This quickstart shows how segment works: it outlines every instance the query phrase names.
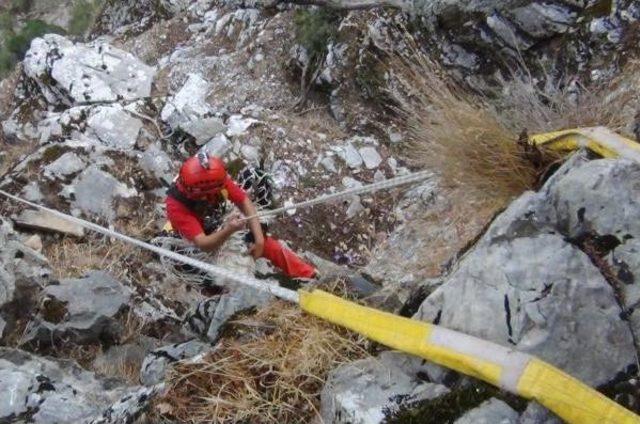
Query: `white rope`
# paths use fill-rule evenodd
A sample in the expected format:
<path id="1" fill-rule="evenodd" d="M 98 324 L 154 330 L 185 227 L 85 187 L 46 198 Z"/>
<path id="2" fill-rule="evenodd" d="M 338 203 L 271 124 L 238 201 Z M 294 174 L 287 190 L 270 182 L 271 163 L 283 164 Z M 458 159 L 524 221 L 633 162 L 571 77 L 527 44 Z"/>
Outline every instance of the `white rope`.
<path id="1" fill-rule="evenodd" d="M 286 206 L 276 209 L 264 211 L 252 216 L 243 218 L 242 220 L 248 220 L 254 218 L 262 218 L 269 217 L 281 214 L 289 210 L 300 209 L 344 198 L 363 193 L 369 193 L 398 186 L 423 180 L 432 177 L 433 173 L 429 171 L 423 171 L 397 177 L 379 182 L 352 188 L 340 192 L 323 195 L 313 199 L 295 204 Z"/>
<path id="2" fill-rule="evenodd" d="M 267 292 L 281 299 L 295 303 L 299 303 L 299 297 L 297 292 L 284 288 L 274 284 L 269 284 L 250 276 L 227 270 L 223 268 L 184 256 L 122 234 L 82 219 L 68 215 L 63 213 L 23 199 L 0 189 L 0 193 L 10 199 L 36 208 L 50 213 L 55 216 L 106 236 L 115 238 L 127 243 L 134 245 L 153 252 L 165 257 L 175 260 L 202 270 L 220 278 L 230 280 L 243 285 Z"/>
<path id="3" fill-rule="evenodd" d="M 218 277 L 229 280 L 260 290 L 265 291 L 279 298 L 296 303 L 300 302 L 297 292 L 272 284 L 268 284 L 253 277 L 235 272 L 150 244 L 122 234 L 90 222 L 26 200 L 0 189 L 0 194 L 15 201 L 47 212 L 55 216 L 106 236 L 115 238 L 125 242 L 156 253 L 162 257 L 183 263 L 194 267 Z M 368 193 L 426 179 L 433 175 L 427 171 L 423 171 L 367 185 L 350 189 L 340 192 L 321 196 L 307 201 L 273 210 L 265 211 L 253 216 L 242 218 L 246 220 L 256 217 L 267 217 L 277 215 L 289 210 L 308 207 L 319 204 L 362 193 Z"/>

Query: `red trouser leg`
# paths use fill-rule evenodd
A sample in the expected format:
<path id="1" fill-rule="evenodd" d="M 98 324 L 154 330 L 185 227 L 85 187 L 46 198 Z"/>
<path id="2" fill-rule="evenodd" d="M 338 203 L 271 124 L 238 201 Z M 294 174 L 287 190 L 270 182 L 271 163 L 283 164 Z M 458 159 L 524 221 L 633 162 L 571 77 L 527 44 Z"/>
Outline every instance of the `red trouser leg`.
<path id="1" fill-rule="evenodd" d="M 304 261 L 293 252 L 285 247 L 278 241 L 270 237 L 265 237 L 265 243 L 262 257 L 269 260 L 273 265 L 281 269 L 286 276 L 293 278 L 309 278 L 313 277 L 316 271 L 314 267 Z"/>

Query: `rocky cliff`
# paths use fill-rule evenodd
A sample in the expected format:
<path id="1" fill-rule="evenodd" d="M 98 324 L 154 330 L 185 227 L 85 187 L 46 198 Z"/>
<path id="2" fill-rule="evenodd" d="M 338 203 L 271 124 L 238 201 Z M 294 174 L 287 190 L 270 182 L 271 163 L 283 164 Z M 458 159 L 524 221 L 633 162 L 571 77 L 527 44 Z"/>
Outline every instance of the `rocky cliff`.
<path id="1" fill-rule="evenodd" d="M 505 106 L 520 95 L 508 81 L 526 81 L 527 93 L 551 109 L 559 92 L 577 104 L 590 93 L 624 93 L 626 107 L 616 110 L 618 129 L 633 135 L 639 84 L 632 67 L 637 56 L 639 7 L 634 1 L 442 1 L 371 4 L 353 11 L 349 2 L 333 1 L 330 9 L 284 2 L 189 0 L 106 1 L 93 3 L 91 26 L 83 33 L 37 34 L 15 68 L 0 84 L 0 189 L 162 245 L 164 194 L 182 160 L 202 149 L 224 158 L 235 178 L 245 165 L 261 166 L 272 178 L 271 207 L 402 175 L 418 169 L 411 126 L 392 95 L 399 74 L 393 71 L 394 56 L 409 57 L 418 52 L 437 62 L 450 82 L 494 106 L 503 122 L 516 112 Z M 505 205 L 490 202 L 493 193 L 469 193 L 440 179 L 436 168 L 432 178 L 408 189 L 354 196 L 336 204 L 318 206 L 272 220 L 270 230 L 313 261 L 324 275 L 319 284 L 383 309 L 445 326 L 538 356 L 590 384 L 632 410 L 640 411 L 638 376 L 640 273 L 636 239 L 640 237 L 640 164 L 624 159 L 602 159 L 583 151 L 553 165 L 544 182 Z M 191 401 L 176 381 L 196 386 L 235 387 L 227 380 L 216 380 L 204 371 L 220 364 L 230 348 L 268 340 L 274 346 L 287 346 L 267 312 L 280 307 L 268 296 L 180 269 L 167 261 L 2 199 L 0 207 L 0 386 L 0 422 L 74 422 L 101 423 L 207 421 L 234 422 L 218 411 L 212 388 L 207 418 L 188 411 Z M 250 412 L 249 422 L 282 422 L 371 423 L 391 422 L 550 423 L 558 420 L 543 408 L 424 361 L 374 346 L 314 323 L 315 337 L 296 329 L 296 360 L 281 369 L 314 369 L 312 354 L 327 354 L 304 343 L 321 334 L 342 347 L 315 364 L 321 374 L 298 379 L 294 399 L 269 397 L 274 365 L 247 365 L 260 396 L 281 402 Z M 225 250 L 208 261 L 276 283 L 274 270 L 264 261 L 253 263 L 233 239 Z M 36 0 L 19 14 L 16 26 L 32 17 L 68 29 L 80 1 L 52 7 Z M 218 402 L 238 402 L 236 409 L 250 411 L 232 392 Z M 305 407 L 287 411 L 287 402 Z M 247 352 L 233 349 L 236 360 Z"/>

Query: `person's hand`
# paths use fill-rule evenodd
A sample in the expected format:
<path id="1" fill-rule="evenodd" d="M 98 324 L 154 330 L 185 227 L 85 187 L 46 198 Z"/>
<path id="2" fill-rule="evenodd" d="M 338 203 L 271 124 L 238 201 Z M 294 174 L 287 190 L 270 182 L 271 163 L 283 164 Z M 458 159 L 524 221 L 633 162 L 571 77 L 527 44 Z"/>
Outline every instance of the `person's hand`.
<path id="1" fill-rule="evenodd" d="M 257 240 L 250 246 L 249 251 L 253 258 L 256 259 L 262 257 L 264 250 L 264 239 L 259 239 L 261 240 Z"/>
<path id="2" fill-rule="evenodd" d="M 243 229 L 246 228 L 246 221 L 241 219 L 241 215 L 239 214 L 232 214 L 228 219 L 225 224 L 225 228 L 234 233 Z"/>

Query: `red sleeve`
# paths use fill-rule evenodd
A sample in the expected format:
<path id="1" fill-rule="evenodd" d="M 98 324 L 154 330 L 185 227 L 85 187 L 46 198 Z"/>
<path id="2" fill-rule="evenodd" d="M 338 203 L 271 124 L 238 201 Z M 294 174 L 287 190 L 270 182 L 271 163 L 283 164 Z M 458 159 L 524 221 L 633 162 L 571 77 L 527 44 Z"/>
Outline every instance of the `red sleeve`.
<path id="1" fill-rule="evenodd" d="M 204 234 L 203 226 L 198 217 L 181 203 L 170 196 L 168 196 L 165 203 L 166 207 L 167 216 L 174 230 L 178 232 L 183 237 L 192 242 L 197 235 Z"/>
<path id="2" fill-rule="evenodd" d="M 229 200 L 235 204 L 236 206 L 240 206 L 244 201 L 247 197 L 246 192 L 240 187 L 229 177 L 226 178 L 224 187 L 227 191 Z"/>

